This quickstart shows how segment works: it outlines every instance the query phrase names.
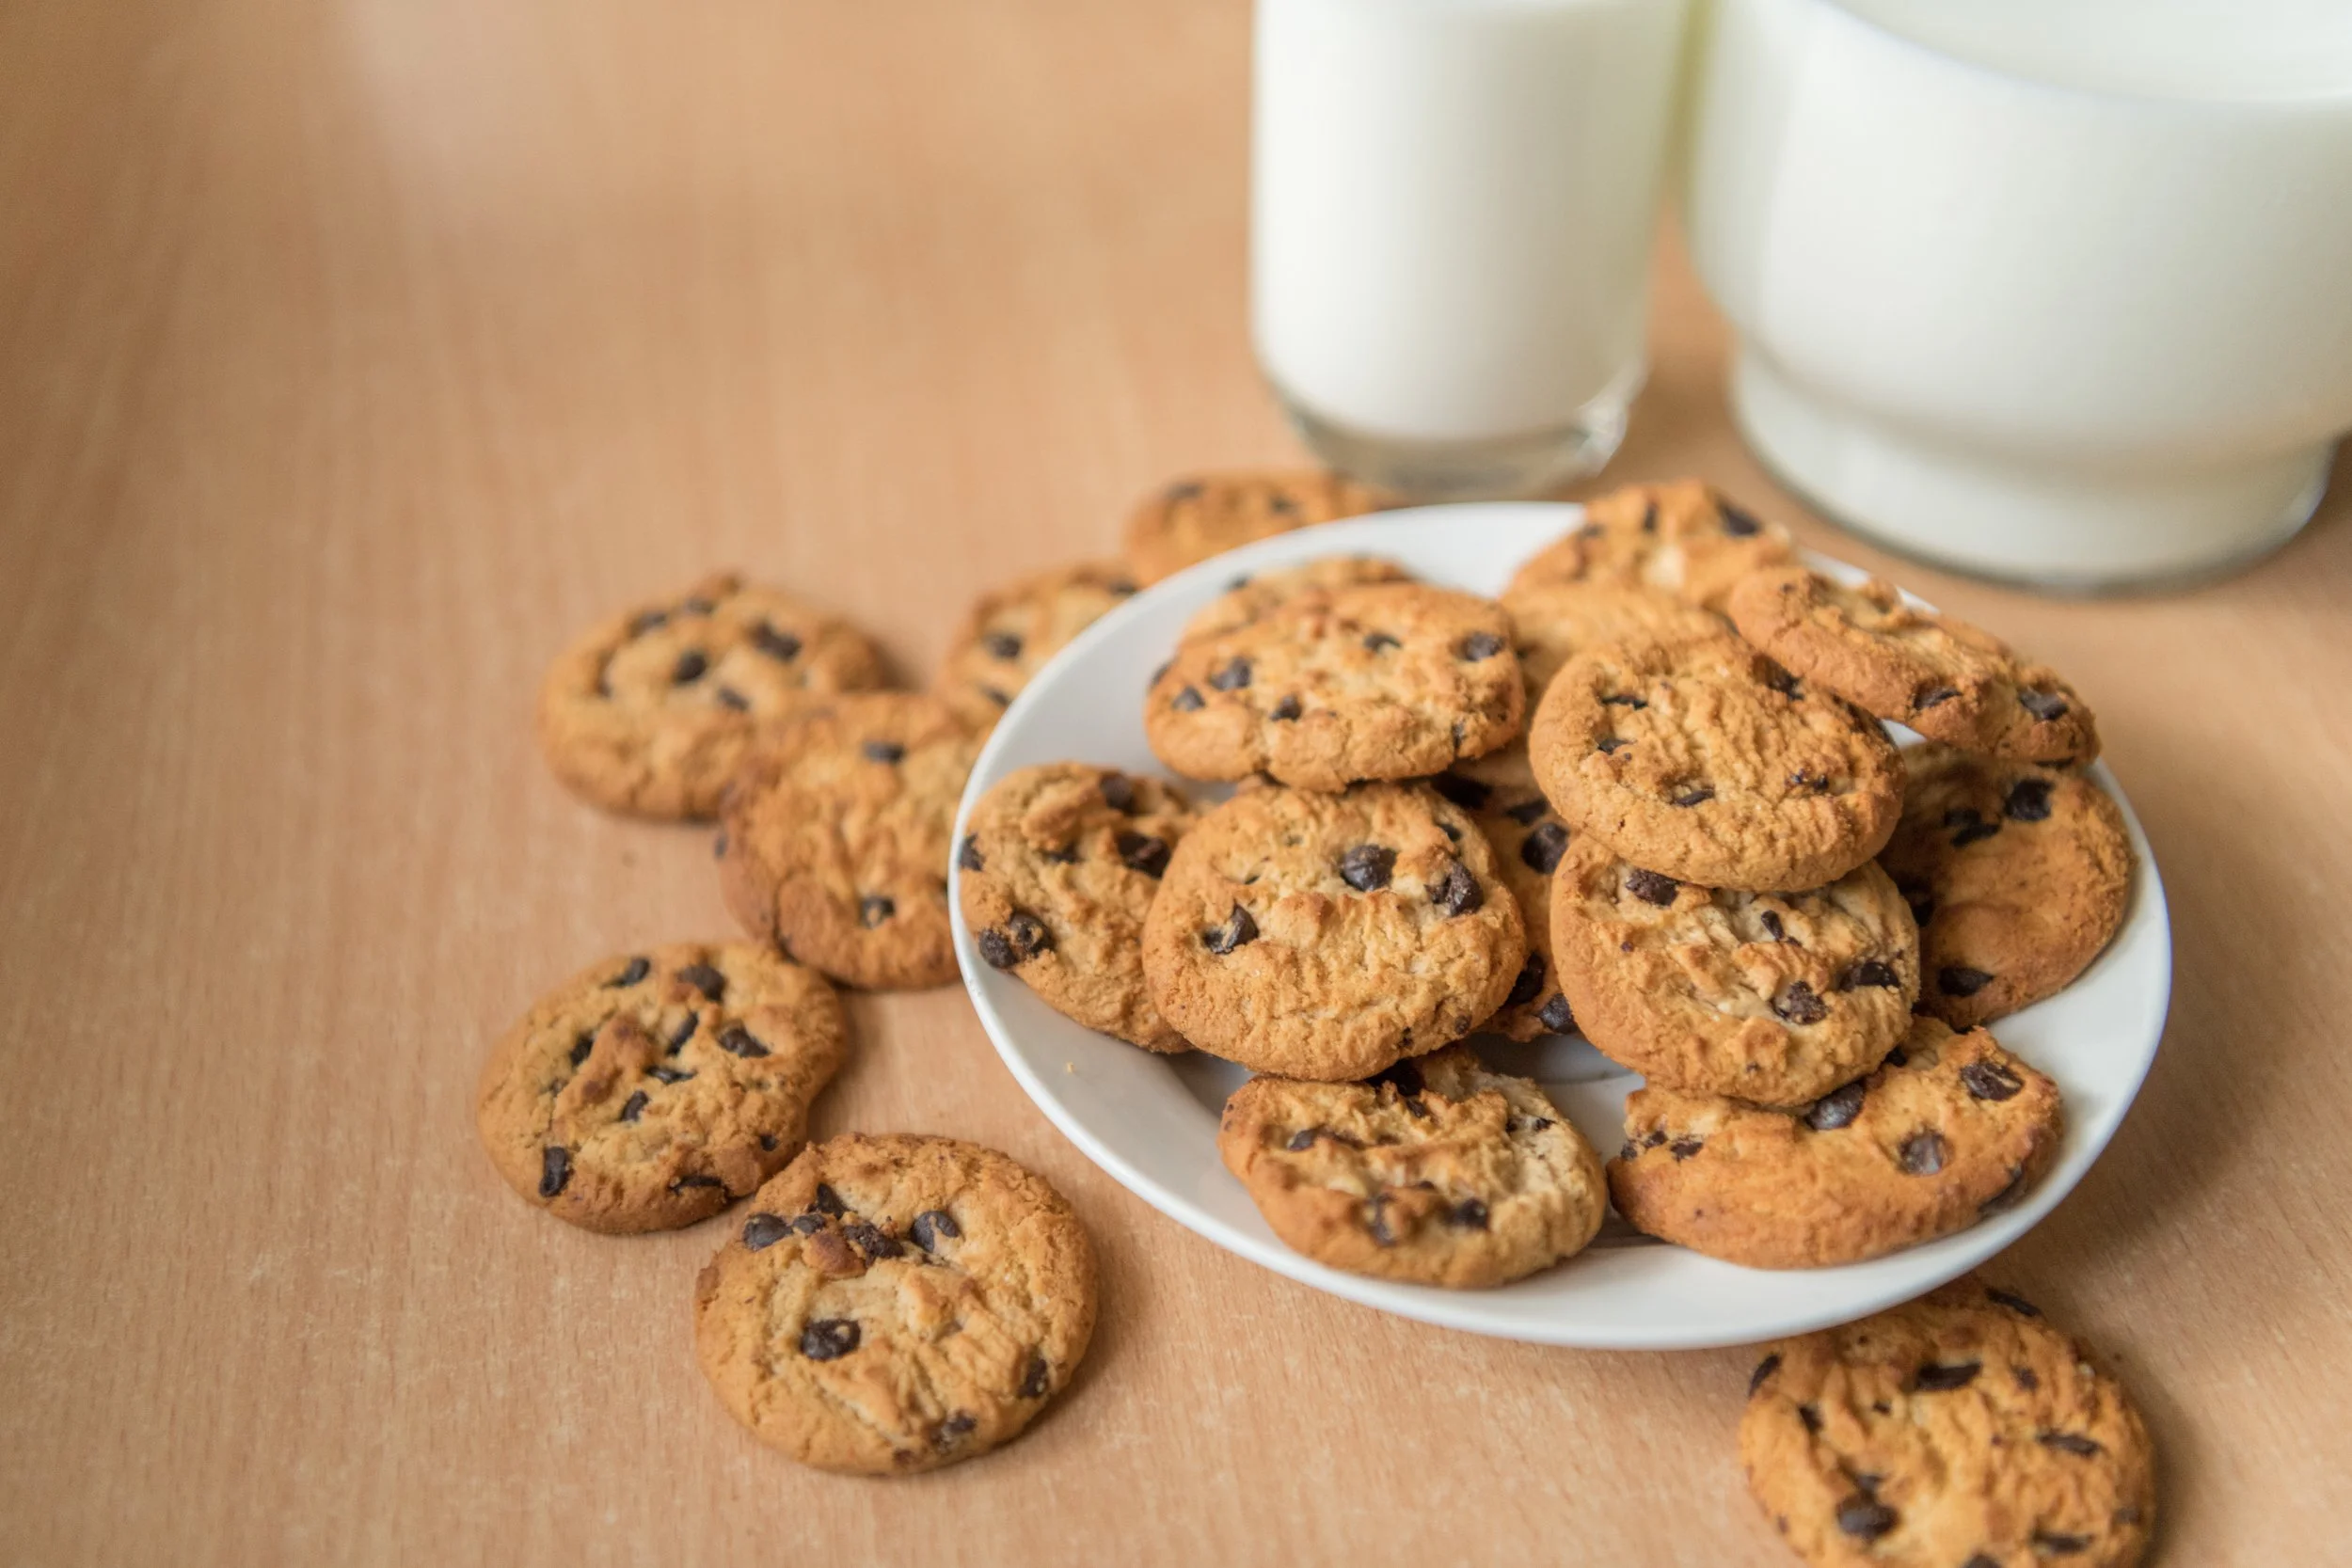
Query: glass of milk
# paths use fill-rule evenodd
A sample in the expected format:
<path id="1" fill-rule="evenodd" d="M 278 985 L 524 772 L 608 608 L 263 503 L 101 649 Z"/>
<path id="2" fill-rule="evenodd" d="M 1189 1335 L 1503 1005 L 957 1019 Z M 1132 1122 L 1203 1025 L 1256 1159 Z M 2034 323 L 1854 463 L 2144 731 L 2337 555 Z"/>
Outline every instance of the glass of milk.
<path id="1" fill-rule="evenodd" d="M 1757 454 L 1828 513 L 1896 547 L 1965 571 L 2071 589 L 2124 586 L 2206 574 L 2261 554 L 2299 529 L 2318 501 L 2335 443 L 2352 425 L 2352 0 L 1715 0 L 1706 29 L 1694 116 L 1687 226 L 1699 273 L 1738 332 L 1733 408 Z"/>
<path id="2" fill-rule="evenodd" d="M 1642 378 L 1647 273 L 1684 18 L 1684 0 L 1258 0 L 1252 209 L 1253 328 L 1260 363 L 1305 440 L 1327 463 L 1387 489 L 1431 499 L 1530 494 L 1598 469 L 1615 451 Z"/>

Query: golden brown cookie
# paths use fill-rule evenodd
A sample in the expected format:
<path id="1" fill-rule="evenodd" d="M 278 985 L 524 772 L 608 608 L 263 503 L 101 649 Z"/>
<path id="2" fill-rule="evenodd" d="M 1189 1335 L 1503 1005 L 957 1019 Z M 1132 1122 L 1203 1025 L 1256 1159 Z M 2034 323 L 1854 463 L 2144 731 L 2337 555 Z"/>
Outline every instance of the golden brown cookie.
<path id="1" fill-rule="evenodd" d="M 1177 773 L 1200 780 L 1238 780 L 1262 771 L 1296 787 L 1331 791 L 1359 781 L 1422 777 L 1502 747 L 1520 732 L 1525 698 L 1506 613 L 1490 600 L 1414 583 L 1352 585 L 1296 596 L 1232 631 L 1186 640 L 1154 679 L 1146 699 L 1145 732 L 1154 752 Z"/>
<path id="2" fill-rule="evenodd" d="M 1192 564 L 1249 543 L 1300 528 L 1369 512 L 1378 504 L 1374 491 L 1327 471 L 1245 470 L 1201 472 L 1171 482 L 1140 502 L 1130 516 L 1125 532 L 1127 562 L 1140 584 L 1149 585 Z"/>
<path id="3" fill-rule="evenodd" d="M 715 813 L 723 786 L 752 745 L 758 728 L 835 693 L 878 688 L 886 680 L 880 654 L 865 634 L 777 591 L 751 586 L 730 573 L 706 578 L 686 593 L 619 615 L 580 639 L 556 660 L 542 685 L 537 728 L 544 754 L 561 781 L 580 795 L 609 809 L 664 818 L 706 817 Z"/>
<path id="4" fill-rule="evenodd" d="M 1093 1247 L 1073 1210 L 1048 1183 L 1001 1153 L 945 1137 L 850 1135 L 811 1147 L 757 1193 L 747 1216 L 695 1282 L 695 1340 L 700 1366 L 730 1412 L 763 1442 L 820 1469 L 880 1475 L 911 1474 L 981 1455 L 1017 1436 L 1071 1377 L 1088 1346 L 1097 1311 Z"/>
<path id="5" fill-rule="evenodd" d="M 953 818 L 979 742 L 971 731 L 935 698 L 916 694 L 877 693 L 845 698 L 777 728 L 747 762 L 725 795 L 720 870 L 728 907 L 748 931 L 840 980 L 871 989 L 910 989 L 944 984 L 957 976 L 946 903 L 946 872 Z"/>
<path id="6" fill-rule="evenodd" d="M 844 1057 L 847 1025 L 833 990 L 815 973 L 748 944 L 679 943 L 598 963 L 547 994 L 499 1041 L 480 1081 L 476 1117 L 484 1145 L 503 1179 L 522 1196 L 572 1224 L 596 1231 L 626 1233 L 683 1227 L 716 1213 L 781 1167 L 803 1145 L 809 1104 L 834 1075 Z"/>
<path id="7" fill-rule="evenodd" d="M 1196 818 L 1184 796 L 1163 782 L 1073 762 L 1022 768 L 998 782 L 975 805 L 957 852 L 961 906 L 985 962 L 1015 974 L 1051 1006 L 1077 1022 L 1153 1051 L 1182 1051 L 1186 1044 L 1152 1007 L 1143 974 L 1141 945 L 1144 922 L 1174 847 Z"/>
<path id="8" fill-rule="evenodd" d="M 982 728 L 992 725 L 1027 682 L 1058 651 L 1093 622 L 1135 594 L 1137 586 L 1121 565 L 1087 562 L 1037 573 L 982 594 L 952 641 L 933 691 L 971 725 Z"/>
<path id="9" fill-rule="evenodd" d="M 1338 796 L 1267 786 L 1247 789 L 1203 816 L 1179 843 L 1145 925 L 1144 962 L 1152 1000 L 1163 1017 L 1195 1046 L 1261 1071 L 1326 1082 L 1358 1079 L 1460 1037 L 1501 1006 L 1526 958 L 1521 919 L 1485 839 L 1468 816 L 1422 785 L 1367 784 Z"/>
<path id="10" fill-rule="evenodd" d="M 1635 867 L 1597 840 L 1584 835 L 1566 847 L 1553 876 L 1549 925 L 1559 980 L 1585 1037 L 1600 1051 L 1661 1086 L 1777 1105 L 1803 1105 L 1874 1068 L 1908 1031 L 1919 981 L 1917 933 L 1903 899 L 1884 872 L 1868 862 L 1823 887 L 1786 894 L 1713 890 Z"/>
<path id="11" fill-rule="evenodd" d="M 1662 641 L 1723 634 L 1725 626 L 1720 617 L 1662 591 L 1608 580 L 1545 579 L 1507 592 L 1501 601 L 1512 616 L 1531 716 L 1552 678 L 1572 656 L 1601 645 L 1635 638 Z"/>
<path id="12" fill-rule="evenodd" d="M 2078 773 L 1973 756 L 1935 744 L 1907 750 L 1909 777 L 1901 823 L 1880 860 L 1911 904 L 1923 942 L 1920 1007 L 1962 1029 L 2005 1016 L 2065 989 L 2104 949 L 2122 925 L 2128 905 L 2134 856 L 2121 810 L 2095 783 Z"/>
<path id="13" fill-rule="evenodd" d="M 2016 1202 L 2045 1174 L 2062 1141 L 2062 1115 L 2058 1086 L 1979 1030 L 1955 1036 L 1936 1020 L 1922 1018 L 1882 1067 L 1798 1110 L 1765 1109 L 1730 1099 L 1646 1086 L 1628 1097 L 1625 1146 L 1608 1170 L 1618 1212 L 1635 1227 L 1712 1257 L 1764 1269 L 1826 1266 L 1874 1258 L 1968 1227 Z"/>
<path id="14" fill-rule="evenodd" d="M 1226 592 L 1200 610 L 1184 627 L 1182 641 L 1230 632 L 1255 622 L 1282 604 L 1304 595 L 1359 584 L 1413 581 L 1413 575 L 1397 562 L 1371 556 L 1333 556 L 1235 578 Z"/>
<path id="15" fill-rule="evenodd" d="M 1293 1249 L 1335 1268 L 1383 1278 L 1458 1288 L 1499 1286 L 1579 1253 L 1595 1236 L 1607 1205 L 1598 1159 L 1582 1138 L 1533 1081 L 1486 1071 L 1470 1049 L 1458 1045 L 1392 1067 L 1372 1082 L 1335 1084 L 1261 1076 L 1249 1080 L 1228 1101 L 1220 1123 L 1219 1152 L 1279 1237 Z"/>
<path id="16" fill-rule="evenodd" d="M 2053 670 L 2023 659 L 1996 637 L 1954 617 L 1912 608 L 1894 585 L 1876 578 L 1850 588 L 1797 565 L 1756 572 L 1735 588 L 1727 605 L 1741 633 L 1801 678 L 1817 684 L 1880 718 L 1903 722 L 1922 735 L 1972 752 L 2057 766 L 2078 765 L 2095 759 L 2100 746 L 2092 710 Z"/>
<path id="17" fill-rule="evenodd" d="M 1733 584 L 1752 570 L 1792 560 L 1794 549 L 1787 530 L 1755 517 L 1700 481 L 1627 485 L 1585 502 L 1581 523 L 1522 564 L 1508 586 L 1511 594 L 1546 580 L 1598 580 L 1664 591 L 1693 604 L 1719 610 Z"/>
<path id="18" fill-rule="evenodd" d="M 1551 877 L 1569 843 L 1569 832 L 1534 782 L 1523 744 L 1516 744 L 1430 780 L 1433 789 L 1470 814 L 1492 847 L 1502 875 L 1520 909 L 1529 953 L 1500 1010 L 1478 1025 L 1481 1031 L 1524 1041 L 1548 1034 L 1570 1034 L 1577 1026 L 1559 982 L 1550 935 Z"/>
<path id="19" fill-rule="evenodd" d="M 1875 1317 L 1774 1345 L 1754 1370 L 1739 1442 L 1749 1486 L 1767 1516 L 1803 1560 L 1819 1568 L 2126 1568 L 2142 1560 L 2155 1521 L 2154 1456 L 2143 1421 L 2123 1389 L 2081 1343 L 2054 1327 L 2029 1301 L 1970 1275 Z"/>
<path id="20" fill-rule="evenodd" d="M 1570 659 L 1551 684 L 1530 729 L 1530 753 L 1537 780 L 1566 822 L 1606 842 L 1628 861 L 1680 881 L 1754 891 L 1809 888 L 1836 880 L 1873 856 L 1892 832 L 1901 807 L 1902 762 L 1880 725 L 1837 698 L 1797 682 L 1762 655 L 1727 635 L 1669 643 L 1629 641 L 1587 651 Z"/>

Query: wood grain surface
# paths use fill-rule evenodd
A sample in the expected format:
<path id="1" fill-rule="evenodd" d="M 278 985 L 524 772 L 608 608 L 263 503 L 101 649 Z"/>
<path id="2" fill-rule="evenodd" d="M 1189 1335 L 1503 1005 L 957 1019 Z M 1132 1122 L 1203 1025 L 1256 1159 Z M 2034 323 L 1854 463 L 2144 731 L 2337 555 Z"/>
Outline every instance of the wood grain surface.
<path id="1" fill-rule="evenodd" d="M 485 1047 L 542 985 L 600 955 L 726 928 L 703 832 L 615 821 L 565 797 L 536 758 L 528 718 L 542 666 L 575 628 L 633 597 L 736 563 L 854 615 L 920 680 L 977 588 L 1109 545 L 1131 497 L 1184 467 L 1296 459 L 1251 366 L 1243 305 L 1247 12 L 1240 0 L 12 0 L 0 9 L 0 1020 L 8 1109 L 0 1172 L 0 1562 L 63 1563 L 1778 1563 L 1791 1561 L 1743 1495 L 1732 1444 L 1750 1354 L 1588 1354 L 1483 1341 L 1350 1307 L 1239 1261 L 1154 1215 L 1062 1142 L 997 1063 L 959 989 L 852 1000 L 859 1048 L 818 1127 L 948 1132 L 1004 1148 L 1062 1186 L 1101 1241 L 1106 1316 L 1078 1385 L 1027 1437 L 993 1459 L 899 1483 L 824 1478 L 755 1447 L 703 1386 L 688 1340 L 690 1282 L 719 1230 L 621 1241 L 575 1232 L 514 1200 L 475 1146 L 469 1097 Z M 1901 579 L 2046 656 L 2089 693 L 2171 890 L 2178 975 L 2169 1033 L 2141 1101 L 2085 1184 L 1995 1270 L 2115 1354 L 2163 1447 L 2164 1560 L 2182 1564 L 2341 1562 L 2352 1489 L 2347 979 L 2352 977 L 2352 507 L 2339 495 L 2305 536 L 2248 575 L 2186 595 L 2058 603 L 1906 568 Z M 1670 248 L 1661 259 L 1656 372 L 1610 481 L 1700 472 L 1836 553 L 1878 562 L 1761 477 L 1725 420 L 1721 327 Z"/>

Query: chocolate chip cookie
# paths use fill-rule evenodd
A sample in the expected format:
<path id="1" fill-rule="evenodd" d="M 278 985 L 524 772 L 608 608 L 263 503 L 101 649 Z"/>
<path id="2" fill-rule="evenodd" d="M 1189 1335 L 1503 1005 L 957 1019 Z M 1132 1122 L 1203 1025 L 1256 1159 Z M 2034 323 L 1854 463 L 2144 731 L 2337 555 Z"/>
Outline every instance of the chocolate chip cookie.
<path id="1" fill-rule="evenodd" d="M 1775 1344 L 1755 1369 L 1739 1441 L 1750 1490 L 1788 1544 L 1816 1568 L 2127 1568 L 2142 1560 L 2155 1521 L 2154 1458 L 2147 1430 L 2127 1394 L 2087 1347 L 2058 1329 L 2025 1298 L 1968 1275 L 1917 1300 L 1850 1324 Z"/>
<path id="2" fill-rule="evenodd" d="M 1751 571 L 1793 559 L 1793 546 L 1787 531 L 1746 512 L 1700 481 L 1627 485 L 1586 502 L 1582 522 L 1522 564 L 1508 587 L 1512 593 L 1546 580 L 1598 580 L 1660 590 L 1711 610 L 1721 610 L 1731 586 Z"/>
<path id="3" fill-rule="evenodd" d="M 2094 716 L 2077 693 L 2049 668 L 2023 659 L 1998 638 L 1955 617 L 1913 608 L 1892 584 L 1875 578 L 1850 588 L 1796 565 L 1757 572 L 1738 585 L 1727 605 L 1741 633 L 1801 678 L 1817 684 L 1881 718 L 1905 723 L 1925 736 L 1973 752 L 2055 766 L 2079 765 L 2094 759 L 2100 748 Z"/>
<path id="4" fill-rule="evenodd" d="M 1611 1058 L 1644 1074 L 1652 1085 L 1777 1105 L 1802 1105 L 1874 1068 L 1906 1034 L 1919 984 L 1917 932 L 1900 894 L 1879 866 L 1867 862 L 1835 882 L 1808 891 L 1780 894 L 1709 889 L 1634 866 L 1586 834 L 1567 846 L 1553 875 L 1549 925 L 1559 981 L 1586 1038 Z"/>
<path id="5" fill-rule="evenodd" d="M 1194 474 L 1172 482 L 1141 501 L 1129 517 L 1125 538 L 1126 560 L 1137 581 L 1147 586 L 1197 562 L 1251 542 L 1298 529 L 1375 510 L 1378 499 L 1370 489 L 1334 474 L 1311 470 L 1232 470 Z"/>
<path id="6" fill-rule="evenodd" d="M 1636 1228 L 1714 1257 L 1757 1268 L 1810 1268 L 1874 1258 L 1968 1227 L 2020 1199 L 2045 1173 L 2062 1140 L 2062 1116 L 2058 1086 L 1979 1029 L 1955 1036 L 1937 1020 L 1922 1018 L 1879 1069 L 1795 1111 L 1762 1108 L 1729 1099 L 1647 1086 L 1628 1097 L 1625 1146 L 1608 1170 L 1617 1210 Z"/>
<path id="7" fill-rule="evenodd" d="M 981 1455 L 1016 1437 L 1071 1377 L 1088 1347 L 1097 1310 L 1093 1247 L 1073 1210 L 1046 1181 L 998 1152 L 943 1137 L 846 1135 L 810 1148 L 757 1193 L 740 1224 L 695 1282 L 695 1342 L 701 1367 L 730 1412 L 762 1441 L 820 1469 L 880 1475 L 914 1473 Z"/>
<path id="8" fill-rule="evenodd" d="M 1145 732 L 1155 753 L 1179 774 L 1202 780 L 1237 780 L 1261 771 L 1295 787 L 1337 791 L 1357 781 L 1422 777 L 1502 746 L 1519 733 L 1525 702 L 1508 614 L 1490 600 L 1414 583 L 1352 585 L 1294 597 L 1235 630 L 1186 640 L 1154 679 L 1146 701 Z"/>
<path id="9" fill-rule="evenodd" d="M 1178 844 L 1144 927 L 1144 965 L 1152 997 L 1161 1015 L 1195 1046 L 1263 1072 L 1324 1081 L 1357 1080 L 1462 1037 L 1500 1006 L 1523 968 L 1526 947 L 1521 918 L 1486 842 L 1468 816 L 1423 785 L 1367 784 L 1336 796 L 1268 786 L 1249 788 L 1205 815 Z"/>
<path id="10" fill-rule="evenodd" d="M 1141 944 L 1144 922 L 1174 848 L 1195 819 L 1187 799 L 1166 783 L 1077 763 L 1059 763 L 1024 768 L 996 783 L 976 805 L 957 851 L 961 905 L 984 961 L 1016 975 L 1056 1010 L 1085 1025 L 1153 1051 L 1181 1051 L 1186 1046 L 1152 1006 L 1143 973 Z"/>
<path id="11" fill-rule="evenodd" d="M 1512 616 L 1531 715 L 1556 673 L 1577 653 L 1630 638 L 1663 641 L 1721 635 L 1725 627 L 1720 617 L 1662 591 L 1608 580 L 1545 579 L 1508 591 L 1501 601 Z"/>
<path id="12" fill-rule="evenodd" d="M 1568 845 L 1570 834 L 1534 784 L 1523 745 L 1516 744 L 1432 779 L 1432 788 L 1470 814 L 1492 847 L 1502 875 L 1518 906 L 1527 937 L 1528 956 L 1501 1009 L 1479 1025 L 1480 1031 L 1522 1040 L 1574 1032 L 1576 1023 L 1559 982 L 1550 934 L 1551 878 Z"/>
<path id="13" fill-rule="evenodd" d="M 721 879 L 729 907 L 747 930 L 841 981 L 872 989 L 910 989 L 944 984 L 957 975 L 946 901 L 946 871 L 954 815 L 979 742 L 971 731 L 936 699 L 913 693 L 877 693 L 846 698 L 778 727 L 746 763 L 724 798 Z"/>
<path id="14" fill-rule="evenodd" d="M 564 653 L 548 673 L 539 700 L 538 730 L 544 754 L 560 779 L 578 794 L 609 809 L 661 818 L 700 818 L 715 813 L 723 788 L 750 748 L 758 727 L 834 693 L 878 688 L 886 680 L 881 655 L 865 634 L 775 590 L 745 585 L 731 573 L 707 578 L 675 597 L 642 606 L 597 627 Z"/>
<path id="15" fill-rule="evenodd" d="M 1726 635 L 1670 642 L 1628 640 L 1571 657 L 1549 686 L 1530 730 L 1530 753 L 1537 780 L 1568 825 L 1602 839 L 1628 861 L 1679 881 L 1759 892 L 1821 886 L 1873 857 L 1891 833 L 1901 809 L 1903 765 L 1882 727 L 1840 699 L 1800 682 L 1757 651 Z"/>
<path id="16" fill-rule="evenodd" d="M 976 728 L 992 725 L 1032 676 L 1079 632 L 1136 593 L 1136 584 L 1122 566 L 1104 563 L 1082 563 L 1032 575 L 982 595 L 952 641 L 934 688 L 935 694 Z"/>
<path id="17" fill-rule="evenodd" d="M 2121 809 L 2094 782 L 2077 773 L 1972 756 L 1939 745 L 1908 749 L 1909 780 L 1901 822 L 1880 859 L 1911 905 L 1923 941 L 1920 1007 L 1961 1028 L 2005 1016 L 2065 989 L 2103 949 L 2120 927 L 2128 906 L 2134 856 Z"/>
<path id="18" fill-rule="evenodd" d="M 1291 1248 L 1337 1269 L 1391 1279 L 1458 1288 L 1499 1286 L 1581 1252 L 1596 1234 L 1607 1204 L 1599 1164 L 1592 1149 L 1533 1081 L 1487 1072 L 1469 1048 L 1454 1046 L 1394 1066 L 1370 1083 L 1333 1084 L 1259 1076 L 1229 1099 L 1220 1124 L 1219 1151 L 1278 1236 Z"/>
<path id="19" fill-rule="evenodd" d="M 1259 620 L 1279 605 L 1301 596 L 1356 584 L 1412 581 L 1412 573 L 1396 562 L 1371 556 L 1335 556 L 1234 578 L 1229 589 L 1196 614 L 1184 630 L 1184 641 L 1232 631 Z"/>
<path id="20" fill-rule="evenodd" d="M 585 970 L 542 998 L 497 1044 L 481 1080 L 476 1111 L 482 1141 L 501 1174 L 524 1198 L 583 1228 L 623 1234 L 687 1226 L 717 1212 L 779 1169 L 803 1145 L 809 1103 L 833 1077 L 846 1053 L 844 1011 L 829 985 L 813 972 L 747 944 L 686 944 L 616 958 Z"/>

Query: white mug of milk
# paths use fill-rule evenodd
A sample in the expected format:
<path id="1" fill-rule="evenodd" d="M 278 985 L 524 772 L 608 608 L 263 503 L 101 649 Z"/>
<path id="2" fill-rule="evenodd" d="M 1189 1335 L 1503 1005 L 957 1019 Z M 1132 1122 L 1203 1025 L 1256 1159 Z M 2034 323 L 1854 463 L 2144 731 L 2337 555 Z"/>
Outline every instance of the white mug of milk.
<path id="1" fill-rule="evenodd" d="M 1687 211 L 1694 261 L 1739 335 L 1732 394 L 1736 416 L 1761 459 L 1828 513 L 1898 548 L 1968 571 L 2073 589 L 2118 586 L 2205 574 L 2260 554 L 2299 529 L 2318 500 L 2335 443 L 2352 425 L 2352 0 L 1716 0 L 1704 33 Z"/>
<path id="2" fill-rule="evenodd" d="M 1424 499 L 1528 494 L 1597 469 L 1615 450 L 1642 376 L 1647 273 L 1684 18 L 1684 0 L 1260 0 L 1257 12 L 1251 256 L 1254 334 L 1261 365 L 1304 438 L 1327 463 L 1388 489 Z"/>

